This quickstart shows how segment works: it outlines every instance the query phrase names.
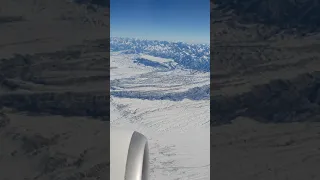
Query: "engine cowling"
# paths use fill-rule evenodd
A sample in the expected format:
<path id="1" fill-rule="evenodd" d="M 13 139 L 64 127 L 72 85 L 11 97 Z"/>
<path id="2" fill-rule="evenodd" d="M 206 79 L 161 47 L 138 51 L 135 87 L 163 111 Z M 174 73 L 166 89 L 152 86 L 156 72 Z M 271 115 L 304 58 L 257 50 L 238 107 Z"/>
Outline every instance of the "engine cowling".
<path id="1" fill-rule="evenodd" d="M 110 151 L 110 180 L 148 180 L 149 176 L 149 152 L 147 138 L 143 135 L 135 131 L 130 131 L 122 129 L 115 128 L 111 128 Z"/>

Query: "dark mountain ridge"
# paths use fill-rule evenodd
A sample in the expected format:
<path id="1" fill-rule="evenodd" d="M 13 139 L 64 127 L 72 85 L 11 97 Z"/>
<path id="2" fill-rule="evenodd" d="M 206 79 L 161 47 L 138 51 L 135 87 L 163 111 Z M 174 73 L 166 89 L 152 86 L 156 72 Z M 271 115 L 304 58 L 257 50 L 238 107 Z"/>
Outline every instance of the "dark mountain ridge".
<path id="1" fill-rule="evenodd" d="M 298 28 L 296 29 L 312 32 L 319 30 L 320 20 L 320 0 L 240 0 L 217 0 L 213 2 L 215 3 L 214 11 L 220 11 L 226 13 L 233 14 L 235 18 L 236 18 L 243 23 L 259 23 L 267 25 L 275 26 L 279 27 L 283 29 Z"/>
<path id="2" fill-rule="evenodd" d="M 104 7 L 110 7 L 110 0 L 74 0 L 74 2 L 81 4 L 91 4 L 98 5 Z"/>

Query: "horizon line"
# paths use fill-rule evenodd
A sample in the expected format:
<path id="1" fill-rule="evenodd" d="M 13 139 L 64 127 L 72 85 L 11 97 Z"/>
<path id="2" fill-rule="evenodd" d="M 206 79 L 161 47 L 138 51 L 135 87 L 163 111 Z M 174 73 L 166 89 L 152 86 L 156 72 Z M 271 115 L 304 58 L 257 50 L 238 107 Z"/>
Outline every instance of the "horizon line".
<path id="1" fill-rule="evenodd" d="M 202 44 L 206 45 L 210 45 L 210 41 L 206 43 L 204 42 L 198 43 L 194 42 L 190 42 L 178 40 L 167 40 L 151 39 L 146 38 L 130 37 L 124 37 L 114 36 L 110 36 L 110 38 L 119 38 L 134 39 L 144 40 L 153 41 L 163 41 L 175 43 L 184 43 L 189 44 L 200 45 L 200 44 L 204 45 Z"/>

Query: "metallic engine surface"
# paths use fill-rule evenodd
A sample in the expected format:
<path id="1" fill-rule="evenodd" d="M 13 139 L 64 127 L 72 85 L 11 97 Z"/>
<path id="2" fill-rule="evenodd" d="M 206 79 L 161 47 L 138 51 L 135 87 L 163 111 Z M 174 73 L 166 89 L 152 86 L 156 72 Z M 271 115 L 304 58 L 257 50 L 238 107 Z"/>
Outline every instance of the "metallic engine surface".
<path id="1" fill-rule="evenodd" d="M 148 180 L 149 172 L 149 153 L 147 139 L 145 136 L 137 132 L 133 132 L 128 152 L 126 168 L 125 176 L 125 180 Z"/>

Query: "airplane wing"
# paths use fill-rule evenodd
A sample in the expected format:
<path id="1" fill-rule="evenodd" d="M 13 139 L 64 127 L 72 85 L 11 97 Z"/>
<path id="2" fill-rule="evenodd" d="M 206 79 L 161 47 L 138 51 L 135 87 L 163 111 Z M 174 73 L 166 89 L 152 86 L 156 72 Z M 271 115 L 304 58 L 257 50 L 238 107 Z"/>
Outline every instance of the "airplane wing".
<path id="1" fill-rule="evenodd" d="M 135 131 L 131 131 L 117 128 L 111 128 L 110 151 L 110 176 L 111 180 L 148 180 L 149 172 L 149 154 L 147 138 L 143 135 Z"/>

